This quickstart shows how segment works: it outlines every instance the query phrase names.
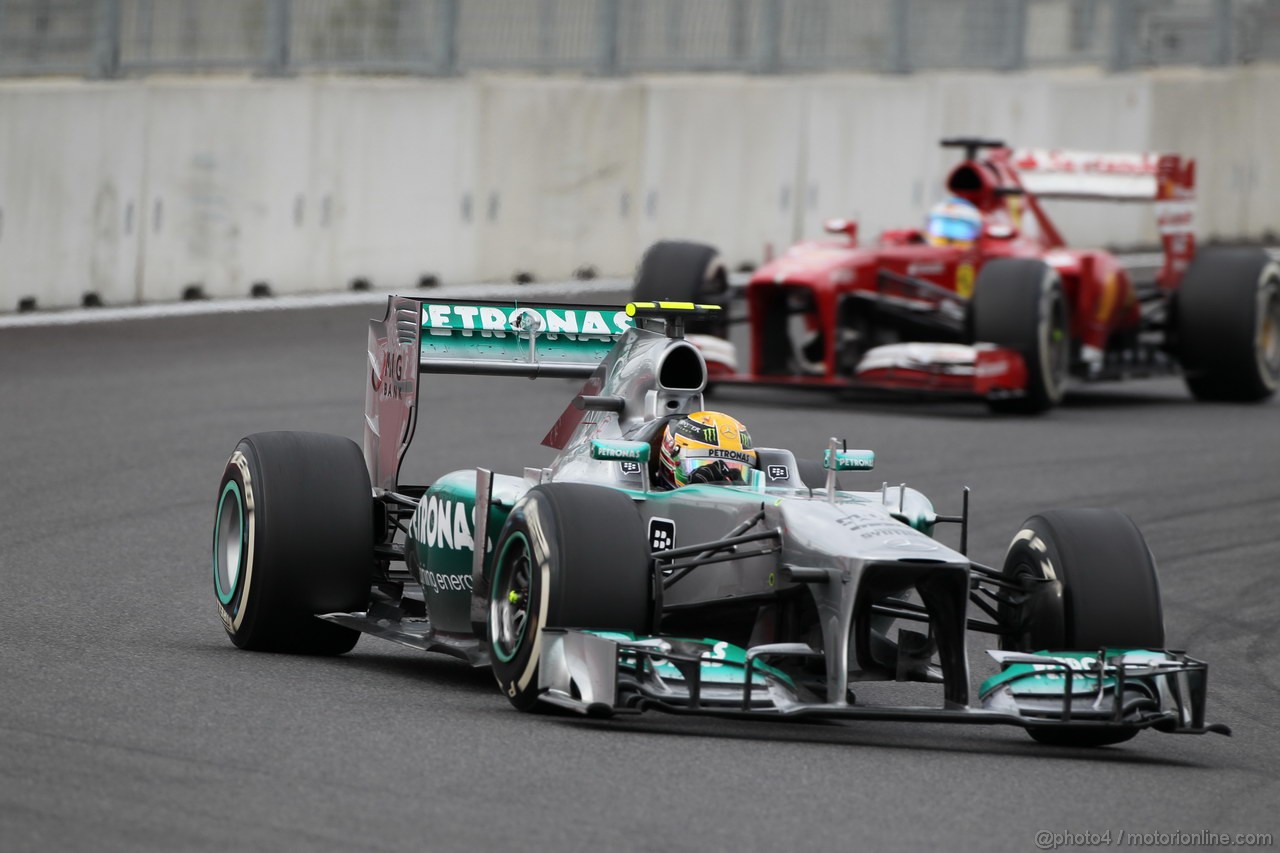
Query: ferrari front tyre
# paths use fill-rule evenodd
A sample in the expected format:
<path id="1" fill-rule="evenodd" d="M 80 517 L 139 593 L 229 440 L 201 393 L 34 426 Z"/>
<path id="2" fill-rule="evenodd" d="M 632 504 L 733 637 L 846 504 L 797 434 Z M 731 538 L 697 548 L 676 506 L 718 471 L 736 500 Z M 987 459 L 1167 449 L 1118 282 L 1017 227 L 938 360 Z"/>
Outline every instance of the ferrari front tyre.
<path id="1" fill-rule="evenodd" d="M 249 435 L 239 443 L 226 465 L 218 492 L 213 539 L 213 582 L 221 620 L 234 645 L 246 649 L 324 655 L 342 654 L 354 646 L 360 633 L 316 618 L 317 614 L 363 610 L 368 602 L 373 564 L 373 510 L 370 483 L 360 448 L 347 438 L 307 432 L 272 432 Z"/>
<path id="2" fill-rule="evenodd" d="M 492 667 L 499 686 L 515 708 L 526 712 L 535 708 L 539 693 L 538 672 L 542 627 L 580 628 L 644 633 L 649 630 L 653 610 L 652 576 L 647 538 L 635 504 L 626 494 L 607 487 L 586 484 L 554 483 L 533 487 L 513 508 L 497 540 L 491 572 L 488 632 Z"/>
<path id="3" fill-rule="evenodd" d="M 681 241 L 659 241 L 650 246 L 641 258 L 631 295 L 632 301 L 671 301 L 723 305 L 728 289 L 727 270 L 719 253 L 714 247 L 700 243 Z M 719 318 L 688 322 L 685 333 L 706 334 L 728 339 L 728 317 Z"/>
<path id="4" fill-rule="evenodd" d="M 1098 651 L 1102 649 L 1162 649 L 1165 641 L 1162 605 L 1155 562 L 1141 532 L 1128 516 L 1108 509 L 1069 509 L 1043 512 L 1028 519 L 1010 543 L 1002 571 L 1008 580 L 1058 581 L 1060 596 L 1051 591 L 1030 594 L 1020 606 L 1008 601 L 1000 606 L 1000 622 L 1011 630 L 1000 642 L 1003 649 L 1025 652 L 1048 651 Z M 1125 741 L 1136 735 L 1136 730 L 1095 729 L 1049 726 L 1028 729 L 1029 734 L 1039 742 L 1056 745 L 1099 746 Z"/>
<path id="5" fill-rule="evenodd" d="M 974 342 L 990 343 L 1020 353 L 1026 366 L 1027 383 L 1024 396 L 988 400 L 992 411 L 1031 414 L 1043 412 L 1060 403 L 1064 395 L 1069 364 L 1068 312 L 1058 273 L 1041 260 L 1022 258 L 998 258 L 987 262 L 978 275 L 970 307 Z"/>
<path id="6" fill-rule="evenodd" d="M 1264 250 L 1255 248 L 1212 248 L 1199 251 L 1184 275 L 1177 294 L 1177 348 L 1186 383 L 1197 400 L 1253 402 L 1269 398 L 1280 385 L 1280 267 Z"/>

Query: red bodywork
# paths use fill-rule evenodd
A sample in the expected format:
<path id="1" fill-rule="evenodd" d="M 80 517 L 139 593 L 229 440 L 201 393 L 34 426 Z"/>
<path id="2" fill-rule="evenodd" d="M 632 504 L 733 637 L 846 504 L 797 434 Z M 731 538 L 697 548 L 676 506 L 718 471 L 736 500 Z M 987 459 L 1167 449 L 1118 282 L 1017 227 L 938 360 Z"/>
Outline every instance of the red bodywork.
<path id="1" fill-rule="evenodd" d="M 1138 294 L 1128 272 L 1109 251 L 1098 249 L 1070 249 L 1040 204 L 1040 198 L 1078 198 L 1155 202 L 1166 259 L 1156 279 L 1162 292 L 1174 289 L 1193 254 L 1192 207 L 1195 162 L 1172 155 L 1096 155 L 1048 151 L 1015 151 L 1002 145 L 963 160 L 951 170 L 946 182 L 947 191 L 974 204 L 985 222 L 979 239 L 969 248 L 930 245 L 919 228 L 886 230 L 873 246 L 859 245 L 856 224 L 834 219 L 827 230 L 843 234 L 843 239 L 802 242 L 754 272 L 745 291 L 752 342 L 748 373 L 725 375 L 722 368 L 718 381 L 764 382 L 773 384 L 839 386 L 866 385 L 993 396 L 1019 393 L 1027 378 L 1022 356 L 1009 350 L 979 346 L 963 371 L 946 362 L 858 370 L 855 379 L 848 364 L 839 363 L 840 329 L 848 324 L 840 306 L 851 296 L 863 295 L 923 314 L 944 309 L 961 313 L 985 264 L 994 258 L 1017 257 L 1041 259 L 1058 272 L 1069 310 L 1069 333 L 1077 351 L 1103 350 L 1128 332 L 1136 336 L 1143 321 Z M 780 357 L 765 345 L 771 322 L 776 331 L 780 287 L 805 293 L 803 314 L 810 331 L 824 330 L 825 353 L 804 371 L 780 369 Z M 918 340 L 945 341 L 950 338 L 925 336 Z"/>

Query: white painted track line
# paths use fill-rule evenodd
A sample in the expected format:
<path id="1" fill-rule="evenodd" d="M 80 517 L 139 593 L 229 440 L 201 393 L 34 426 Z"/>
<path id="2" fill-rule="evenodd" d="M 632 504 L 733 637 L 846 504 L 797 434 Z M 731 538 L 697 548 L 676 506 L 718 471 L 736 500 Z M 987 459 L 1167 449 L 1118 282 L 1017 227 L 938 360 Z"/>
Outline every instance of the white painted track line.
<path id="1" fill-rule="evenodd" d="M 211 315 L 339 307 L 359 305 L 377 306 L 385 303 L 388 296 L 398 294 L 437 299 L 510 299 L 540 301 L 548 298 L 583 297 L 595 293 L 613 293 L 629 288 L 630 278 L 599 278 L 587 281 L 564 281 L 519 285 L 513 283 L 453 285 L 427 289 L 382 290 L 257 298 L 210 300 L 113 307 L 67 309 L 0 315 L 0 329 L 46 327 Z"/>
<path id="2" fill-rule="evenodd" d="M 0 315 L 0 329 L 44 327 L 142 320 L 163 318 L 337 307 L 357 305 L 381 305 L 389 295 L 410 295 L 436 299 L 522 299 L 537 301 L 547 298 L 580 297 L 594 293 L 615 292 L 630 289 L 631 278 L 609 277 L 586 281 L 568 280 L 522 285 L 507 282 L 485 284 L 475 283 L 445 286 L 428 289 L 376 290 L 258 298 L 225 299 L 112 307 L 64 309 Z M 1129 269 L 1158 267 L 1163 260 L 1161 252 L 1120 254 L 1120 261 Z M 730 276 L 732 287 L 745 285 L 750 275 L 737 273 Z M 1280 247 L 1269 247 L 1268 251 L 1280 260 Z"/>

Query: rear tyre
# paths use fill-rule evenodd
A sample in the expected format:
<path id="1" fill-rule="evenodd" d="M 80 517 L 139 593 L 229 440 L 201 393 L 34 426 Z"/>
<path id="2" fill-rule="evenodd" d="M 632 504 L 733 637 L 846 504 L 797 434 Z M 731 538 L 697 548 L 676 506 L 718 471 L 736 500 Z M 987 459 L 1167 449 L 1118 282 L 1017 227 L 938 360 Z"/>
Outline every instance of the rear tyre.
<path id="1" fill-rule="evenodd" d="M 988 400 L 992 411 L 1027 414 L 1041 413 L 1060 403 L 1065 391 L 1069 361 L 1068 311 L 1057 272 L 1039 259 L 999 258 L 987 262 L 978 275 L 970 308 L 974 341 L 992 343 L 1015 351 L 1023 356 L 1027 373 L 1027 387 L 1024 397 Z"/>
<path id="2" fill-rule="evenodd" d="M 650 246 L 641 259 L 632 290 L 632 301 L 671 301 L 723 305 L 728 289 L 727 269 L 717 250 L 709 245 L 683 241 L 659 241 Z M 712 335 L 728 339 L 728 317 L 719 317 L 714 319 L 691 321 L 686 326 L 686 333 Z"/>
<path id="3" fill-rule="evenodd" d="M 1252 248 L 1213 248 L 1200 251 L 1184 276 L 1177 294 L 1178 351 L 1187 385 L 1197 399 L 1208 401 L 1256 402 L 1272 396 L 1280 385 L 1280 265 L 1270 259 L 1264 250 Z"/>
<path id="4" fill-rule="evenodd" d="M 346 438 L 309 432 L 273 432 L 250 435 L 240 442 L 227 463 L 219 489 L 213 539 L 214 590 L 224 627 L 235 646 L 247 649 L 321 655 L 340 655 L 354 647 L 360 633 L 314 618 L 317 614 L 363 610 L 368 601 L 373 563 L 373 531 L 372 490 L 360 448 Z"/>
<path id="5" fill-rule="evenodd" d="M 542 627 L 566 627 L 646 633 L 651 625 L 653 599 L 648 541 L 635 503 L 626 495 L 610 488 L 584 484 L 560 483 L 535 486 L 513 508 L 498 538 L 491 575 L 488 630 L 492 667 L 499 685 L 514 707 L 522 711 L 534 710 L 538 699 L 538 669 Z"/>
<path id="6" fill-rule="evenodd" d="M 1107 509 L 1069 509 L 1044 512 L 1028 519 L 1010 544 L 1002 571 L 1011 581 L 1026 576 L 1060 582 L 1061 598 L 1038 601 L 1035 612 L 1024 612 L 1009 605 L 1001 605 L 1001 623 L 1021 626 L 1019 634 L 1003 638 L 1001 648 L 1017 651 L 1097 651 L 1101 649 L 1163 648 L 1165 640 L 1161 599 L 1155 562 L 1140 531 L 1128 516 Z M 1127 741 L 1137 731 L 1081 730 L 1065 726 L 1028 729 L 1029 735 L 1040 743 L 1068 746 L 1099 746 Z"/>

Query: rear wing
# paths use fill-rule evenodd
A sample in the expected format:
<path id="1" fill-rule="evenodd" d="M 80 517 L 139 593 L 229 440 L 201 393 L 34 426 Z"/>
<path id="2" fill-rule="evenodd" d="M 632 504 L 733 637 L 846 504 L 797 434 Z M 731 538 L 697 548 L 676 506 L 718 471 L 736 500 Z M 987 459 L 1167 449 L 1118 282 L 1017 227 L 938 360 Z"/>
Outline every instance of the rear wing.
<path id="1" fill-rule="evenodd" d="M 1027 148 L 1017 149 L 1002 148 L 992 152 L 991 160 L 1009 169 L 1013 183 L 1028 196 L 1028 206 L 1035 212 L 1043 227 L 1047 220 L 1036 203 L 1036 199 L 1075 199 L 1154 203 L 1157 229 L 1164 249 L 1165 263 L 1159 277 L 1165 287 L 1174 287 L 1195 254 L 1195 159 L 1167 153 L 1103 153 L 1072 150 Z M 1063 241 L 1050 223 L 1048 229 L 1051 241 L 1060 245 Z"/>
<path id="2" fill-rule="evenodd" d="M 369 379 L 365 403 L 364 452 L 373 488 L 395 492 L 401 463 L 416 426 L 419 373 L 430 373 L 538 377 L 588 378 L 625 331 L 633 325 L 625 309 L 615 306 L 467 300 L 445 301 L 392 295 L 384 319 L 369 321 L 368 356 Z"/>
<path id="3" fill-rule="evenodd" d="M 1069 150 L 1025 148 L 1012 150 L 1008 162 L 1016 172 L 1024 189 L 1042 198 L 1092 199 L 1126 201 L 1192 200 L 1194 193 L 1194 161 L 1174 154 L 1150 153 L 1103 153 Z"/>

